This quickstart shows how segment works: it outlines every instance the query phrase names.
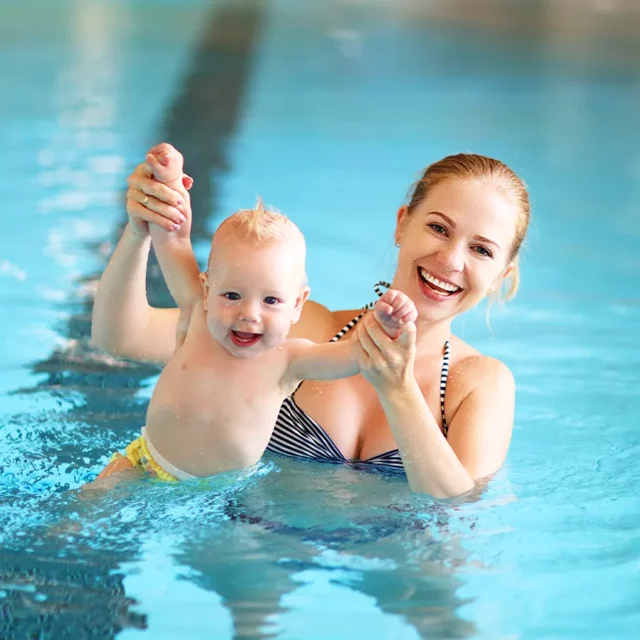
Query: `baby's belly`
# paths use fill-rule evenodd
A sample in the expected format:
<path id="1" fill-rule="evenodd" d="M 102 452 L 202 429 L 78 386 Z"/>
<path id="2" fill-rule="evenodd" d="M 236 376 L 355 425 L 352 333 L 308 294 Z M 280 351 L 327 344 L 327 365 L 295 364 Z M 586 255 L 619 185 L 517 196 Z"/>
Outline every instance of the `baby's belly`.
<path id="1" fill-rule="evenodd" d="M 160 455 L 173 465 L 194 476 L 209 476 L 234 469 L 242 469 L 258 462 L 267 446 L 277 412 L 271 417 L 264 411 L 257 413 L 238 408 L 234 415 L 232 406 L 198 406 L 196 410 L 191 404 L 173 402 L 169 404 L 157 403 L 150 405 L 147 414 L 147 436 Z"/>
<path id="2" fill-rule="evenodd" d="M 224 362 L 223 354 L 209 353 L 203 348 L 200 353 L 185 348 L 180 350 L 164 369 L 158 380 L 147 413 L 147 436 L 159 454 L 176 467 L 194 476 L 208 476 L 224 471 L 246 467 L 256 463 L 263 453 L 273 429 L 281 401 L 273 384 L 273 375 L 256 375 L 256 367 L 248 367 L 252 363 L 237 362 L 232 358 Z"/>

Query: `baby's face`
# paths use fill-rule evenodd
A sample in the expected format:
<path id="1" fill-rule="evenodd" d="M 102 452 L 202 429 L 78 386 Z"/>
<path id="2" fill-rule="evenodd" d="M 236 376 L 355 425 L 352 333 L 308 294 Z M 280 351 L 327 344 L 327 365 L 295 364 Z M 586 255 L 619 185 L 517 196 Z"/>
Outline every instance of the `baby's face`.
<path id="1" fill-rule="evenodd" d="M 211 334 L 233 355 L 240 358 L 249 358 L 280 345 L 286 339 L 291 327 L 299 318 L 302 306 L 308 294 L 308 288 L 303 287 L 304 271 L 304 257 L 286 243 L 276 241 L 257 244 L 250 240 L 240 242 L 236 241 L 214 246 L 208 277 L 208 287 L 205 287 L 207 322 Z"/>

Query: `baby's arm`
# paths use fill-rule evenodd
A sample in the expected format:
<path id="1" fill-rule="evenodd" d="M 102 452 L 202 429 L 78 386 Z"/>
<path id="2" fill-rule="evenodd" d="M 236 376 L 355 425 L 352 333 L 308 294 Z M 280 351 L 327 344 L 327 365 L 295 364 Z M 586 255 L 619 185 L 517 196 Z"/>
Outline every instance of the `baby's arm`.
<path id="1" fill-rule="evenodd" d="M 157 225 L 149 225 L 153 246 L 168 287 L 181 312 L 181 320 L 179 324 L 184 327 L 184 321 L 188 323 L 188 319 L 193 308 L 202 298 L 203 293 L 199 279 L 199 270 L 189 236 L 190 219 L 181 228 L 170 232 Z M 168 144 L 160 144 L 152 149 L 145 159 L 153 172 L 154 178 L 170 187 L 186 194 L 183 185 L 183 157 L 177 150 Z M 187 206 L 185 215 L 190 215 L 190 210 Z"/>
<path id="2" fill-rule="evenodd" d="M 306 379 L 319 380 L 329 380 L 352 376 L 360 372 L 359 354 L 361 350 L 360 341 L 353 337 L 336 342 L 318 344 L 302 339 L 289 341 L 290 355 L 290 362 L 287 372 L 289 378 L 298 381 Z M 378 301 L 374 309 L 374 314 L 387 334 L 393 339 L 399 336 L 404 325 L 417 319 L 417 311 L 413 302 L 406 294 L 396 290 L 388 290 Z"/>
<path id="3" fill-rule="evenodd" d="M 361 348 L 359 341 L 353 338 L 349 338 L 336 342 L 331 342 L 318 344 L 306 339 L 291 339 L 286 342 L 289 350 L 289 364 L 285 376 L 288 385 L 296 386 L 301 381 L 306 379 L 319 380 L 329 380 L 353 376 L 360 372 L 358 353 Z"/>

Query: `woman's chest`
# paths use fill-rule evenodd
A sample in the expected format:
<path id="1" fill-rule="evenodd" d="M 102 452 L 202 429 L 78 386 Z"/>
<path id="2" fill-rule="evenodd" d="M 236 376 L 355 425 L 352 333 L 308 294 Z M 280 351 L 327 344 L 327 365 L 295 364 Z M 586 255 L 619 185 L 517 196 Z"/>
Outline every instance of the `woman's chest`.
<path id="1" fill-rule="evenodd" d="M 397 449 L 396 442 L 375 389 L 361 376 L 355 376 L 347 379 L 328 382 L 305 381 L 295 395 L 296 404 L 311 418 L 321 426 L 344 457 L 349 460 L 364 460 L 383 453 Z M 440 425 L 440 413 L 439 384 L 430 383 L 423 386 L 426 401 Z"/>

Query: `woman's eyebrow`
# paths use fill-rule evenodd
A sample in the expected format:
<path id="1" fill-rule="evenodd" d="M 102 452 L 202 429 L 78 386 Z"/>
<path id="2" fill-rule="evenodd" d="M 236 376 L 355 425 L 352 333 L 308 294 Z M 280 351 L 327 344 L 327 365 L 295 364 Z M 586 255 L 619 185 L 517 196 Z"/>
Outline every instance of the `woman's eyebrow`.
<path id="1" fill-rule="evenodd" d="M 494 245 L 495 246 L 499 249 L 500 249 L 500 245 L 496 242 L 483 236 L 477 235 L 473 237 L 475 238 L 474 239 L 480 240 L 479 241 Z"/>
<path id="2" fill-rule="evenodd" d="M 456 228 L 456 224 L 453 219 L 441 212 L 437 211 L 431 211 L 430 214 L 434 214 L 440 216 L 450 224 L 452 228 Z M 496 246 L 499 250 L 501 248 L 498 243 L 490 239 L 480 235 L 475 235 L 474 239 Z"/>
<path id="3" fill-rule="evenodd" d="M 443 218 L 450 224 L 452 228 L 456 228 L 456 223 L 448 216 L 438 211 L 431 211 L 428 213 L 437 215 Z"/>

